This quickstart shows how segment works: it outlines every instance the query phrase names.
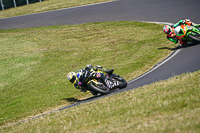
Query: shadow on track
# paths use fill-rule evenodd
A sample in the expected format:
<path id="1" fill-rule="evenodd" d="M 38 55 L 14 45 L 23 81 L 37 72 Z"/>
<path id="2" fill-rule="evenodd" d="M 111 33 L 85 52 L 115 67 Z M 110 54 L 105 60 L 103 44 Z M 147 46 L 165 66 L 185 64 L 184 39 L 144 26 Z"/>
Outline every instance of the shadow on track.
<path id="1" fill-rule="evenodd" d="M 189 43 L 186 45 L 182 46 L 178 46 L 174 48 L 166 47 L 157 48 L 160 50 L 165 49 L 173 51 L 180 49 L 186 48 L 194 46 L 199 45 L 200 43 Z"/>
<path id="2" fill-rule="evenodd" d="M 71 103 L 79 102 L 82 101 L 75 98 L 71 97 L 73 98 L 64 98 L 60 100 L 64 100 Z"/>

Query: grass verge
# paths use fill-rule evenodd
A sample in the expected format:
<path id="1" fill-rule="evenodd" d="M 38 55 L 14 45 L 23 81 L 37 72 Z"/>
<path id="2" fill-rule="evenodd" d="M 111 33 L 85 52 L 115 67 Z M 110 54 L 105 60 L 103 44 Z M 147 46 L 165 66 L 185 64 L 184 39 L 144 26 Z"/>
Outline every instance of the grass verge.
<path id="1" fill-rule="evenodd" d="M 171 43 L 166 39 L 162 31 L 162 25 L 137 22 L 105 22 L 103 23 L 96 23 L 67 26 L 57 26 L 9 30 L 0 30 L 0 102 L 0 125 L 3 125 L 9 122 L 13 122 L 28 116 L 38 114 L 61 105 L 67 105 L 74 101 L 69 100 L 72 99 L 77 99 L 86 98 L 92 95 L 85 93 L 81 93 L 72 86 L 66 79 L 66 74 L 73 70 L 84 68 L 87 64 L 100 65 L 107 68 L 115 68 L 115 73 L 123 76 L 126 80 L 130 80 L 138 76 L 152 67 L 157 63 L 164 59 L 171 51 L 157 49 L 165 46 L 169 47 Z"/>
<path id="2" fill-rule="evenodd" d="M 42 12 L 56 10 L 56 9 L 60 9 L 72 7 L 85 5 L 90 4 L 98 3 L 103 2 L 110 1 L 112 0 L 44 0 L 44 1 L 28 5 L 21 6 L 16 8 L 12 8 L 1 11 L 0 12 L 0 18 L 5 18 L 17 16 L 29 14 Z"/>
<path id="3" fill-rule="evenodd" d="M 35 120 L 25 123 L 13 126 L 13 127 L 5 128 L 1 131 L 8 132 L 24 132 L 22 131 L 31 132 L 94 132 L 98 133 L 107 132 L 124 132 L 128 133 L 137 132 L 192 132 L 197 133 L 200 129 L 200 79 L 200 71 L 196 72 L 177 76 L 165 81 L 161 81 L 147 86 L 126 92 L 121 93 L 114 95 L 75 107 L 51 114 Z"/>

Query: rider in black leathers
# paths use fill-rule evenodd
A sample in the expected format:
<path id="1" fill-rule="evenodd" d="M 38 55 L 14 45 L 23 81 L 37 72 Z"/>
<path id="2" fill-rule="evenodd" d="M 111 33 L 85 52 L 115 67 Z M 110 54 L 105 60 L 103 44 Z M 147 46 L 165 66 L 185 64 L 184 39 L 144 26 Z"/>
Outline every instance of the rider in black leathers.
<path id="1" fill-rule="evenodd" d="M 95 76 L 95 74 L 90 71 L 92 69 L 96 71 L 102 71 L 108 74 L 109 75 L 111 75 L 113 73 L 114 69 L 109 70 L 109 69 L 104 68 L 98 65 L 97 66 L 87 65 L 83 70 L 82 68 L 79 72 L 75 73 L 77 72 L 72 72 L 68 73 L 67 78 L 70 82 L 74 84 L 75 88 L 79 89 L 84 92 L 88 91 L 87 90 L 87 83 L 86 85 L 85 80 L 89 77 Z M 105 82 L 106 82 L 108 77 L 104 76 L 101 76 L 101 79 Z M 111 86 L 107 86 L 111 89 L 115 86 L 109 85 Z M 91 93 L 95 95 L 95 93 L 91 91 Z M 111 81 L 110 83 L 112 84 Z"/>

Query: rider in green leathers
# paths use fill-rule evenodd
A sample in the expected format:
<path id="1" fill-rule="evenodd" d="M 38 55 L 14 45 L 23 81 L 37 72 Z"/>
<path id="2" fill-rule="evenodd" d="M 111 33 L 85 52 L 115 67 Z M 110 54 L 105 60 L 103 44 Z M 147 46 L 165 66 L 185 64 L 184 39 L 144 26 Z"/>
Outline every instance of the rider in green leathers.
<path id="1" fill-rule="evenodd" d="M 178 38 L 177 40 L 176 36 L 174 32 L 174 29 L 178 26 L 182 24 L 185 24 L 191 26 L 189 25 L 196 27 L 196 28 L 200 28 L 200 24 L 196 24 L 189 20 L 190 19 L 184 19 L 186 20 L 181 20 L 175 24 L 171 26 L 169 25 L 165 25 L 163 28 L 164 33 L 167 35 L 167 39 L 175 43 L 175 44 L 178 43 Z M 188 42 L 186 42 L 182 40 L 181 42 L 180 40 L 180 44 L 183 45 L 184 45 Z"/>

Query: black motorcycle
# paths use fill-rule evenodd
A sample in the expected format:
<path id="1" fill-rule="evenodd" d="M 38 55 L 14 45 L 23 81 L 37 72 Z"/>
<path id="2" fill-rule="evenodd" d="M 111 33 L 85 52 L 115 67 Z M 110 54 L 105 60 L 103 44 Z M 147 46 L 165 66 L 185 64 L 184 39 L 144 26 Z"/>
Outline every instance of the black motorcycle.
<path id="1" fill-rule="evenodd" d="M 95 71 L 92 69 L 89 71 L 86 70 L 83 74 L 82 77 L 84 77 L 84 83 L 86 87 L 93 95 L 102 94 L 104 95 L 109 93 L 112 92 L 117 89 L 121 89 L 126 88 L 127 84 L 127 81 L 125 79 L 118 75 L 113 73 L 112 74 L 108 74 L 101 71 Z"/>

